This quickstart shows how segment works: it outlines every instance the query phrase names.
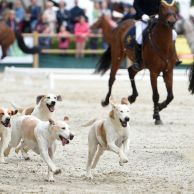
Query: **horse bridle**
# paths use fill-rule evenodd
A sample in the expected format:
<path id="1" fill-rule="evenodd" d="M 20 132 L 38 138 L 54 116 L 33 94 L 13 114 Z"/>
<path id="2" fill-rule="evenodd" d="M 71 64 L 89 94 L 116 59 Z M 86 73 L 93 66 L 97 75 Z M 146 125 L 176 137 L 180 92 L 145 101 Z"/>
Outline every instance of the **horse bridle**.
<path id="1" fill-rule="evenodd" d="M 161 60 L 165 62 L 166 66 L 166 73 L 168 70 L 168 65 L 170 57 L 167 58 L 167 59 L 164 57 L 163 56 L 160 51 L 160 50 L 157 45 L 158 44 L 155 44 L 151 35 L 152 34 L 151 29 L 148 33 L 148 37 L 152 47 L 155 51 L 155 53 L 156 51 Z M 165 21 L 160 18 L 160 20 L 158 17 L 158 22 L 161 22 L 166 25 L 170 28 L 172 29 L 171 25 L 170 27 L 168 23 L 168 22 Z M 174 53 L 172 54 L 175 54 L 175 50 Z"/>
<path id="2" fill-rule="evenodd" d="M 159 17 L 158 20 L 170 28 L 173 28 L 173 26 L 172 26 L 168 23 L 167 18 L 170 16 L 174 16 L 175 20 L 177 17 L 176 13 L 175 13 L 172 11 L 168 11 L 163 17 Z"/>

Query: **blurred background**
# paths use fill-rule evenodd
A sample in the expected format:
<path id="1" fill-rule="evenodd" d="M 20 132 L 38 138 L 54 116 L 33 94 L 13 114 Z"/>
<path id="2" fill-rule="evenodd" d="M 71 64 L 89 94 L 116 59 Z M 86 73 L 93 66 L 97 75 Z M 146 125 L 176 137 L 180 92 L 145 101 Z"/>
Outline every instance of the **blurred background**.
<path id="1" fill-rule="evenodd" d="M 1 22 L 5 22 L 8 26 L 14 30 L 18 30 L 24 35 L 26 44 L 30 46 L 38 45 L 43 49 L 40 55 L 26 55 L 20 50 L 16 42 L 11 47 L 6 58 L 2 60 L 0 68 L 3 70 L 5 66 L 26 67 L 41 67 L 64 68 L 94 68 L 100 56 L 107 47 L 108 44 L 102 34 L 102 28 L 92 29 L 91 27 L 103 14 L 106 15 L 112 28 L 116 27 L 118 22 L 126 15 L 133 18 L 135 11 L 132 6 L 134 0 L 52 0 L 0 0 L 0 14 Z M 180 59 L 184 64 L 180 67 L 185 67 L 193 62 L 194 44 L 194 0 L 177 0 L 178 13 L 178 21 L 176 27 L 176 29 L 179 35 L 176 44 L 177 51 Z M 86 29 L 79 29 L 79 23 L 84 23 Z M 122 9 L 118 11 L 114 7 L 115 4 L 119 5 Z M 84 34 L 84 38 L 79 38 L 80 34 Z"/>

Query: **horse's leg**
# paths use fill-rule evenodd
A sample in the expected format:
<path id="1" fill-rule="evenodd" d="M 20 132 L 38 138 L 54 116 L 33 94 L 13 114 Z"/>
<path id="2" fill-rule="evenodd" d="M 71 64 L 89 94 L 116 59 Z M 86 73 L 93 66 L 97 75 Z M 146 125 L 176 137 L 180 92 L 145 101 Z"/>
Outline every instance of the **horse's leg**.
<path id="1" fill-rule="evenodd" d="M 132 67 L 129 67 L 128 70 L 129 78 L 131 82 L 132 91 L 132 95 L 128 97 L 128 99 L 130 103 L 134 103 L 138 95 L 138 93 L 136 87 L 135 80 L 135 76 L 137 73 L 137 71 L 134 71 Z"/>
<path id="2" fill-rule="evenodd" d="M 103 107 L 108 105 L 109 103 L 109 99 L 111 95 L 112 89 L 113 84 L 114 84 L 116 73 L 118 71 L 118 67 L 113 64 L 111 69 L 110 78 L 109 76 L 108 88 L 109 86 L 108 92 L 104 101 L 103 99 L 101 103 Z"/>
<path id="3" fill-rule="evenodd" d="M 174 97 L 173 94 L 172 86 L 173 84 L 173 71 L 170 71 L 166 73 L 165 72 L 164 76 L 163 76 L 167 91 L 167 96 L 166 100 L 161 103 L 159 103 L 159 111 L 160 111 L 165 108 L 166 108 L 168 104 L 172 101 Z"/>
<path id="4" fill-rule="evenodd" d="M 119 56 L 116 48 L 114 51 L 113 49 L 113 53 L 111 49 L 111 53 L 112 59 L 112 64 L 111 69 L 110 76 L 108 84 L 109 89 L 107 94 L 105 100 L 104 100 L 101 102 L 102 106 L 107 106 L 109 103 L 109 99 L 111 95 L 112 89 L 112 87 L 114 83 L 116 74 L 120 66 L 124 56 L 122 55 L 125 55 L 121 52 Z"/>
<path id="5" fill-rule="evenodd" d="M 151 81 L 152 88 L 153 94 L 154 110 L 153 119 L 155 119 L 155 124 L 157 125 L 162 124 L 162 122 L 160 118 L 159 111 L 159 105 L 158 103 L 159 99 L 159 95 L 157 85 L 157 80 L 158 74 L 154 73 L 151 73 L 150 77 Z"/>
<path id="6" fill-rule="evenodd" d="M 8 46 L 6 46 L 2 45 L 2 54 L 1 59 L 3 59 L 7 56 L 7 52 L 10 45 Z"/>

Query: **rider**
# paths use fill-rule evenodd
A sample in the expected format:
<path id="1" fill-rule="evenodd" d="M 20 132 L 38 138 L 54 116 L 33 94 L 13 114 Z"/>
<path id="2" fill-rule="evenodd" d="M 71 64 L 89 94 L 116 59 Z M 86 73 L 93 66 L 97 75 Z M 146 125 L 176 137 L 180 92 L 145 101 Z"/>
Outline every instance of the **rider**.
<path id="1" fill-rule="evenodd" d="M 148 22 L 150 18 L 149 16 L 157 15 L 159 13 L 159 9 L 161 0 L 134 0 L 134 4 L 133 5 L 136 11 L 135 19 L 138 20 L 135 25 L 136 25 L 136 37 L 135 56 L 135 62 L 133 66 L 136 70 L 140 70 L 141 68 L 142 58 L 141 54 L 142 48 L 142 43 L 143 39 L 142 34 L 148 25 Z M 175 41 L 177 36 L 177 34 L 175 30 L 173 30 L 173 41 Z M 164 0 L 168 3 L 172 3 L 173 0 Z M 182 63 L 178 60 L 176 64 L 178 64 Z"/>

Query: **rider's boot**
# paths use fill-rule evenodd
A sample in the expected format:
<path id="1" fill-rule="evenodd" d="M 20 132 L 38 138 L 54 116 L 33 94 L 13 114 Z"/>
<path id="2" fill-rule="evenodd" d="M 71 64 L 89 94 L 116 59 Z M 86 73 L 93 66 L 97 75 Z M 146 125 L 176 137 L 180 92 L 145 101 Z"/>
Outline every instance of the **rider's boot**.
<path id="1" fill-rule="evenodd" d="M 136 42 L 135 49 L 135 61 L 132 67 L 137 71 L 141 70 L 142 56 L 142 45 L 141 45 L 137 43 Z"/>

